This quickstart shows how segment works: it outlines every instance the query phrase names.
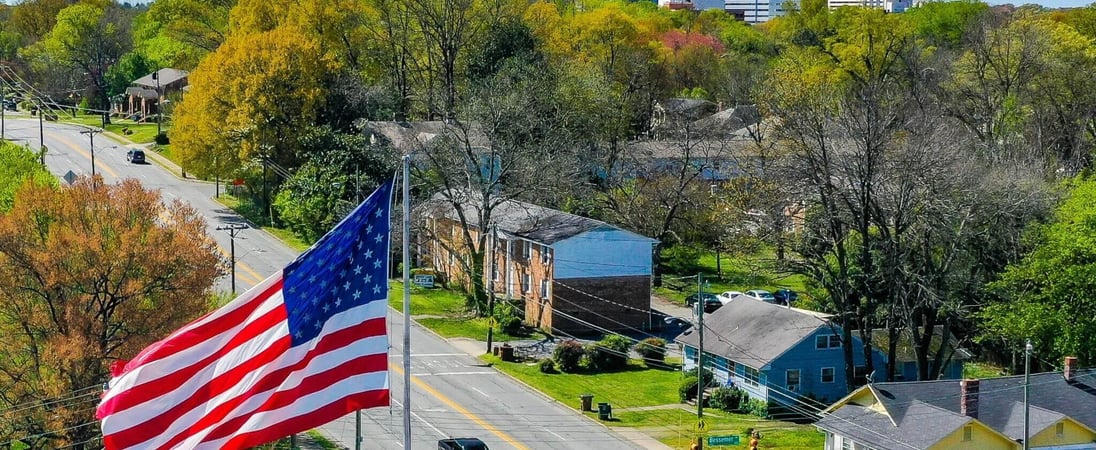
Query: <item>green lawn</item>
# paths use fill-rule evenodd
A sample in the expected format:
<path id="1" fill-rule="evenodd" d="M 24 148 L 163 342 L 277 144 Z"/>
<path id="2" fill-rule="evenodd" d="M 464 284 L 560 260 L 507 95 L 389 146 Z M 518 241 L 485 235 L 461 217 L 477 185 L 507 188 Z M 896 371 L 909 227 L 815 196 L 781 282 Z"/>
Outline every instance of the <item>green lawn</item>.
<path id="1" fill-rule="evenodd" d="M 580 406 L 580 394 L 594 394 L 594 404 L 605 402 L 612 405 L 614 421 L 606 422 L 607 426 L 636 428 L 673 448 L 687 449 L 694 437 L 693 430 L 697 423 L 696 408 L 679 403 L 677 391 L 683 378 L 681 372 L 674 370 L 647 369 L 638 361 L 632 361 L 628 370 L 611 373 L 583 374 L 545 374 L 540 372 L 536 364 L 503 362 L 494 356 L 485 355 L 480 358 L 491 363 L 496 368 L 520 380 L 560 402 L 578 410 Z M 759 429 L 763 435 L 760 448 L 802 449 L 822 448 L 824 436 L 811 425 L 800 425 L 788 422 L 765 420 L 749 415 L 733 414 L 705 408 L 704 419 L 710 435 L 744 434 L 747 428 Z M 595 412 L 584 412 L 588 416 L 597 419 L 596 405 Z M 641 407 L 659 407 L 659 409 L 627 410 Z"/>
<path id="2" fill-rule="evenodd" d="M 157 125 L 155 122 L 151 123 L 137 123 L 133 121 L 115 118 L 111 118 L 111 123 L 106 126 L 104 130 L 123 136 L 136 143 L 149 143 L 153 141 L 157 132 Z M 79 114 L 75 117 L 69 114 L 62 114 L 58 117 L 60 122 L 69 123 L 73 123 L 98 128 L 102 127 L 102 115 L 95 115 Z M 164 123 L 159 127 L 166 132 L 170 127 L 170 123 Z M 125 134 L 123 129 L 131 130 L 132 134 Z"/>
<path id="3" fill-rule="evenodd" d="M 715 253 L 710 252 L 702 253 L 698 262 L 704 272 L 705 292 L 717 293 L 733 290 L 743 292 L 752 289 L 765 289 L 771 292 L 783 288 L 789 288 L 799 293 L 801 302 L 808 300 L 809 294 L 806 290 L 805 284 L 806 278 L 800 275 L 793 275 L 782 273 L 778 270 L 775 255 L 772 251 L 766 250 L 758 254 L 745 256 L 738 255 L 732 256 L 721 254 L 719 259 L 720 263 L 717 268 Z M 665 274 L 663 278 L 663 285 L 654 289 L 654 294 L 684 303 L 684 298 L 697 291 L 696 274 Z"/>
<path id="4" fill-rule="evenodd" d="M 292 232 L 286 229 L 259 225 L 261 222 L 258 218 L 248 214 L 244 210 L 240 208 L 240 202 L 238 198 L 227 194 L 223 194 L 215 199 L 222 204 L 240 214 L 253 223 L 258 225 L 260 229 L 268 232 L 298 252 L 302 252 L 312 245 L 296 237 Z"/>
<path id="5" fill-rule="evenodd" d="M 971 362 L 964 363 L 963 378 L 966 379 L 977 379 L 998 378 L 1009 374 L 1006 369 L 985 363 Z"/>

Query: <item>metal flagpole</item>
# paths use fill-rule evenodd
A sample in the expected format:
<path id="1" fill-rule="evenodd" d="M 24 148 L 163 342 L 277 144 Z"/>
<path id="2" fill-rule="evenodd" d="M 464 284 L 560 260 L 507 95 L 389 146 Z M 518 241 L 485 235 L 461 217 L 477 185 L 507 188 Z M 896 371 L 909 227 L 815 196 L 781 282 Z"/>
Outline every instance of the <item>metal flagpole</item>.
<path id="1" fill-rule="evenodd" d="M 403 403 L 404 449 L 411 449 L 410 387 L 411 381 L 410 320 L 410 245 L 409 240 L 411 219 L 409 211 L 410 207 L 409 192 L 410 155 L 404 155 L 403 160 L 403 260 L 403 326 L 403 358 L 404 384 Z"/>

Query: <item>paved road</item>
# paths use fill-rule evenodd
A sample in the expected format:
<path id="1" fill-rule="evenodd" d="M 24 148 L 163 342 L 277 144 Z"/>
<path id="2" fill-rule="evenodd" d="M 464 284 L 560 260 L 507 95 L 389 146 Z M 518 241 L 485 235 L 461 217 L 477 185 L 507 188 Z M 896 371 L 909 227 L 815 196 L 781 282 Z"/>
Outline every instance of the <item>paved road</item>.
<path id="1" fill-rule="evenodd" d="M 591 449 L 606 450 L 668 447 L 641 436 L 630 440 L 579 414 L 572 408 L 551 400 L 500 373 L 414 323 L 412 329 L 412 448 L 436 448 L 436 441 L 442 437 L 479 436 L 493 449 Z M 217 225 L 243 223 L 242 219 L 212 200 L 214 188 L 212 184 L 182 179 L 157 164 L 134 165 L 125 161 L 126 144 L 114 140 L 110 135 L 95 135 L 95 170 L 109 183 L 125 178 L 137 178 L 147 187 L 158 188 L 167 200 L 179 199 L 191 204 L 209 219 L 212 236 L 224 250 L 230 247 L 227 233 L 213 230 Z M 389 326 L 392 349 L 390 353 L 392 407 L 363 411 L 363 449 L 403 449 L 402 404 L 403 381 L 402 360 L 402 316 L 393 310 Z M 236 242 L 237 288 L 241 292 L 290 262 L 297 254 L 261 230 L 242 230 Z M 81 135 L 78 127 L 45 123 L 46 165 L 59 178 L 70 170 L 79 176 L 92 173 L 88 135 Z M 5 138 L 38 148 L 38 120 L 9 118 L 5 121 Z M 322 431 L 347 448 L 354 448 L 355 422 L 352 414 L 322 427 Z M 221 280 L 220 289 L 228 291 L 228 280 Z"/>

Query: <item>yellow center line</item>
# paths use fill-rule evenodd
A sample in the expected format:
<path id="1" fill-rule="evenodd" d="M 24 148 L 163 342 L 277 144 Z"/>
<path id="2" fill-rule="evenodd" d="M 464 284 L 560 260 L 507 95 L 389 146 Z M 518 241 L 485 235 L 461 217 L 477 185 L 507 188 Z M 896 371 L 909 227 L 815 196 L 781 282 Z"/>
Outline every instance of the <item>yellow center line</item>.
<path id="1" fill-rule="evenodd" d="M 246 273 L 236 272 L 236 277 L 250 284 L 255 285 L 259 284 L 262 280 L 261 278 L 244 263 L 238 260 L 235 262 L 238 269 L 245 269 Z M 231 258 L 230 253 L 221 246 L 217 245 L 216 248 L 225 258 Z"/>
<path id="2" fill-rule="evenodd" d="M 74 143 L 62 135 L 56 135 L 51 132 L 51 137 L 52 137 L 65 143 L 70 148 L 79 153 L 85 157 L 91 158 L 90 152 L 79 145 Z M 100 168 L 105 172 L 111 176 L 117 178 L 120 176 L 108 166 L 99 161 L 98 160 L 96 166 Z"/>
<path id="3" fill-rule="evenodd" d="M 412 383 L 431 394 L 436 398 L 496 436 L 510 444 L 516 448 L 524 450 L 529 450 L 529 448 L 516 441 L 513 437 L 493 426 L 471 412 L 456 403 L 440 392 L 428 385 L 417 377 L 411 376 Z M 404 373 L 401 367 L 390 363 L 390 368 L 402 376 Z M 408 405 L 403 406 L 408 407 Z"/>

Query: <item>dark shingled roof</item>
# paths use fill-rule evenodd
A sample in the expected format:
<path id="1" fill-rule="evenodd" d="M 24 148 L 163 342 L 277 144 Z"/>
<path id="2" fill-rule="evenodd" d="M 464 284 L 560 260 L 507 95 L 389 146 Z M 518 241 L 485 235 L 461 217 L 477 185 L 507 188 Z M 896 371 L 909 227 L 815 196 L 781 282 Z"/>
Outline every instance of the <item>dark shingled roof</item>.
<path id="1" fill-rule="evenodd" d="M 859 405 L 845 404 L 815 424 L 820 428 L 842 434 L 855 440 L 890 449 L 904 442 L 924 449 L 971 419 L 960 413 L 960 382 L 956 380 L 931 381 L 888 383 L 877 383 L 867 386 L 881 403 L 887 414 Z M 1065 381 L 1062 372 L 1051 372 L 1030 375 L 1029 393 L 1030 409 L 1029 413 L 1031 434 L 1035 434 L 1068 417 L 1092 429 L 1096 429 L 1096 369 L 1076 371 L 1072 381 Z M 1024 376 L 1005 377 L 979 380 L 977 415 L 979 421 L 1013 440 L 1022 440 L 1024 433 L 1023 394 Z"/>
<path id="2" fill-rule="evenodd" d="M 462 142 L 466 140 L 468 145 L 486 148 L 490 146 L 490 140 L 482 131 L 479 126 L 473 123 L 462 127 L 442 121 L 397 122 L 393 121 L 361 121 L 357 123 L 362 129 L 364 134 L 375 139 L 382 139 L 402 154 L 409 154 L 433 141 L 441 136 L 449 136 Z"/>
<path id="3" fill-rule="evenodd" d="M 745 296 L 739 296 L 712 313 L 705 315 L 704 325 L 706 336 L 704 353 L 716 354 L 757 369 L 761 369 L 821 327 L 829 327 L 828 315 L 804 310 L 771 304 Z M 698 347 L 698 332 L 677 337 L 676 341 L 692 347 Z"/>
<path id="4" fill-rule="evenodd" d="M 953 414 L 924 402 L 912 401 L 906 409 L 907 414 L 897 417 L 890 417 L 868 407 L 849 404 L 825 416 L 816 423 L 817 427 L 849 437 L 858 442 L 882 449 L 928 449 L 940 440 L 971 421 L 969 417 Z"/>
<path id="5" fill-rule="evenodd" d="M 628 231 L 601 221 L 572 214 L 515 200 L 509 200 L 496 205 L 492 211 L 492 220 L 501 232 L 535 242 L 548 245 L 597 229 L 615 229 L 635 235 L 637 239 L 649 241 L 653 243 L 658 241 Z M 440 196 L 442 194 L 436 194 L 430 202 L 447 217 L 453 220 L 459 220 L 451 204 Z M 479 228 L 479 213 L 473 201 L 464 206 L 469 225 Z"/>

